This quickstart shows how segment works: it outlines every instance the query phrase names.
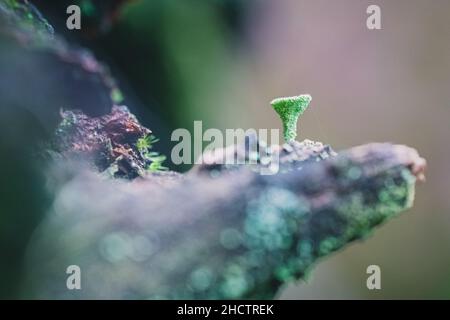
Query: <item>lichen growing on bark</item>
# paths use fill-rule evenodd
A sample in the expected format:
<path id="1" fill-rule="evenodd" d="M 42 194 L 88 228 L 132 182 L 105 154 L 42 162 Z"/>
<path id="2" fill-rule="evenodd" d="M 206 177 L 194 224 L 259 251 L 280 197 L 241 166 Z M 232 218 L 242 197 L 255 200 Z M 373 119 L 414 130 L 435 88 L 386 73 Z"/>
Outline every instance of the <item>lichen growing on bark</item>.
<path id="1" fill-rule="evenodd" d="M 297 96 L 277 98 L 272 101 L 271 104 L 278 115 L 279 115 L 283 125 L 284 138 L 287 143 L 296 139 L 297 133 L 297 125 L 298 119 L 304 112 L 308 107 L 312 99 L 310 95 L 301 95 Z"/>
<path id="2" fill-rule="evenodd" d="M 35 43 L 39 43 L 41 41 L 47 41 L 48 38 L 53 36 L 54 32 L 53 28 L 41 14 L 32 4 L 25 0 L 5 0 L 0 2 L 0 15 L 1 17 L 0 24 L 8 28 L 17 35 L 21 34 L 22 36 L 27 32 L 29 36 L 27 40 L 34 39 Z"/>

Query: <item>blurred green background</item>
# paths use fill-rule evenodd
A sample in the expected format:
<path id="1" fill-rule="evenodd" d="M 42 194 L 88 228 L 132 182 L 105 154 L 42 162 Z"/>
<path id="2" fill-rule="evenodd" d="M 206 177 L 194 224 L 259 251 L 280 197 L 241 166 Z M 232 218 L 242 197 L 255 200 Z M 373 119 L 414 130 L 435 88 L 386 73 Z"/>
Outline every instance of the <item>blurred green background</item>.
<path id="1" fill-rule="evenodd" d="M 139 119 L 162 140 L 157 144 L 160 151 L 169 154 L 171 148 L 170 133 L 177 128 L 193 129 L 193 120 L 202 120 L 204 128 L 280 128 L 279 120 L 268 104 L 271 99 L 279 96 L 309 93 L 313 98 L 312 104 L 301 120 L 298 139 L 311 139 L 330 144 L 336 151 L 373 141 L 401 143 L 417 148 L 420 154 L 428 160 L 427 183 L 418 186 L 415 208 L 376 231 L 373 237 L 361 243 L 354 244 L 320 263 L 308 281 L 288 286 L 279 296 L 283 299 L 338 298 L 450 298 L 450 90 L 450 2 L 446 0 L 423 1 L 419 0 L 340 0 L 258 0 L 248 1 L 230 0 L 148 1 L 132 1 L 123 8 L 117 22 L 107 33 L 87 37 L 64 28 L 65 13 L 48 1 L 34 1 L 59 33 L 92 49 L 99 59 L 108 63 L 125 92 L 126 102 Z M 372 264 L 380 265 L 382 274 L 382 290 L 369 291 L 366 287 L 366 267 Z M 382 30 L 367 30 L 366 25 L 366 8 L 372 4 L 380 5 L 382 15 Z M 171 168 L 180 171 L 188 168 L 179 168 L 168 163 Z"/>

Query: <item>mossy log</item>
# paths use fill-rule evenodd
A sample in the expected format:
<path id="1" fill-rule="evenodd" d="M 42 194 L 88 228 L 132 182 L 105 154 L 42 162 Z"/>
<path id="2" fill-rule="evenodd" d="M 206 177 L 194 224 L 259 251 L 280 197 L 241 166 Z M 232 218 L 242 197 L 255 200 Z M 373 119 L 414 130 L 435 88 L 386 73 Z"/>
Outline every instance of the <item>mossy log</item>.
<path id="1" fill-rule="evenodd" d="M 102 177 L 89 171 L 79 171 L 57 194 L 51 211 L 32 241 L 28 258 L 30 269 L 26 284 L 34 289 L 32 298 L 167 298 L 171 299 L 180 298 L 273 298 L 284 283 L 303 277 L 319 259 L 343 247 L 350 242 L 367 237 L 376 227 L 412 206 L 416 180 L 423 179 L 425 162 L 414 149 L 405 146 L 388 144 L 368 144 L 335 154 L 330 148 L 319 143 L 307 142 L 292 142 L 279 149 L 282 170 L 280 174 L 263 176 L 246 166 L 229 168 L 213 164 L 198 166 L 185 175 L 168 172 L 152 174 L 130 181 Z M 74 263 L 82 269 L 82 290 L 67 290 L 65 269 Z"/>

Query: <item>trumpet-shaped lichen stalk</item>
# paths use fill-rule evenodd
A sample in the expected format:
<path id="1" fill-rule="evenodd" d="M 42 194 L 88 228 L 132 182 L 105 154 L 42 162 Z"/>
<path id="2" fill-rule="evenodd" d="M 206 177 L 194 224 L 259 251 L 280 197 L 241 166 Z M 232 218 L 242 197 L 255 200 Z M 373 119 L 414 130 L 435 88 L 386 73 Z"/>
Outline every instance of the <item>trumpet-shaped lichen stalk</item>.
<path id="1" fill-rule="evenodd" d="M 309 105 L 312 99 L 311 95 L 298 95 L 300 96 L 289 97 L 285 97 L 274 99 L 271 104 L 280 117 L 283 125 L 284 137 L 285 141 L 288 142 L 295 140 L 297 133 L 297 122 L 300 115 L 302 115 Z"/>

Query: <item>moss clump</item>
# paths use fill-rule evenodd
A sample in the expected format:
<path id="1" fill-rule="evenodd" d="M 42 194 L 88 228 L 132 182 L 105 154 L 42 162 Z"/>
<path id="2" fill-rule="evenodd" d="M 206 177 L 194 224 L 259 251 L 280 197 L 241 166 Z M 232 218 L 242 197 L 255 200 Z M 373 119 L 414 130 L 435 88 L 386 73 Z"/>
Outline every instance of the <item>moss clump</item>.
<path id="1" fill-rule="evenodd" d="M 136 145 L 137 150 L 138 150 L 142 157 L 147 162 L 146 171 L 153 172 L 165 171 L 169 169 L 165 167 L 164 168 L 163 163 L 166 159 L 167 156 L 161 155 L 157 152 L 151 151 L 153 144 L 159 141 L 155 136 L 151 135 L 145 135 L 137 140 Z"/>
<path id="2" fill-rule="evenodd" d="M 297 123 L 299 116 L 303 114 L 308 107 L 312 99 L 311 95 L 298 95 L 300 96 L 289 97 L 285 97 L 274 99 L 271 104 L 277 113 L 280 117 L 283 125 L 284 137 L 285 141 L 288 142 L 295 140 L 297 133 Z"/>
<path id="3" fill-rule="evenodd" d="M 106 171 L 110 177 L 132 179 L 145 175 L 148 171 L 153 173 L 167 170 L 162 164 L 166 158 L 153 150 L 153 146 L 158 140 L 152 135 L 150 130 L 141 125 L 133 114 L 124 106 L 114 106 L 109 114 L 98 117 L 90 117 L 80 111 L 62 111 L 62 120 L 56 131 L 56 137 L 53 142 L 52 148 L 59 153 L 72 157 L 80 157 L 91 163 L 101 172 Z"/>

